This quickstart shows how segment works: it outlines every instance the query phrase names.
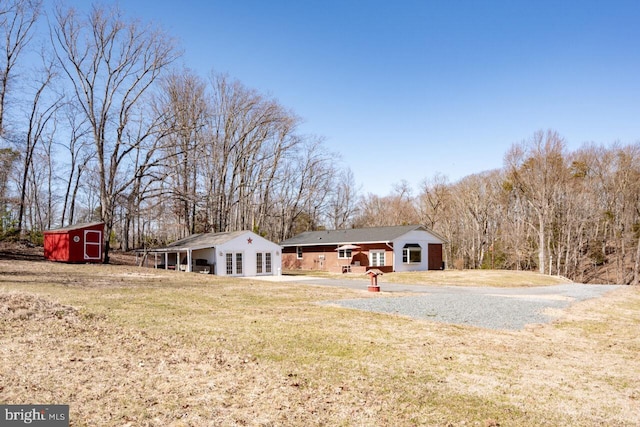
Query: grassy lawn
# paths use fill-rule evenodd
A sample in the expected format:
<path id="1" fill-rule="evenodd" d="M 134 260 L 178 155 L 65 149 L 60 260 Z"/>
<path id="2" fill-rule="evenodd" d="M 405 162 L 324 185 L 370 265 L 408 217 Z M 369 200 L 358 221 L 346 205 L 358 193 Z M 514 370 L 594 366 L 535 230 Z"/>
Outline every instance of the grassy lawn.
<path id="1" fill-rule="evenodd" d="M 72 426 L 156 426 L 251 425 L 401 426 L 420 425 L 451 426 L 636 426 L 640 415 L 640 289 L 630 287 L 573 306 L 552 325 L 533 325 L 522 331 L 497 331 L 450 325 L 319 305 L 320 301 L 348 298 L 380 298 L 386 296 L 360 291 L 282 282 L 266 282 L 116 266 L 71 265 L 22 261 L 0 261 L 0 403 L 69 403 Z M 445 284 L 503 284 L 515 281 L 509 272 L 492 272 L 490 279 L 465 272 L 464 277 Z M 528 287 L 541 283 L 517 282 Z"/>
<path id="2" fill-rule="evenodd" d="M 390 283 L 424 285 L 471 286 L 516 287 L 545 286 L 571 282 L 563 277 L 546 275 L 535 272 L 498 270 L 437 270 L 435 271 L 403 272 L 386 273 L 379 278 L 380 283 Z M 288 270 L 283 274 L 294 276 L 312 276 L 337 279 L 352 279 L 368 280 L 366 275 L 354 273 L 341 274 L 322 271 L 298 271 Z"/>

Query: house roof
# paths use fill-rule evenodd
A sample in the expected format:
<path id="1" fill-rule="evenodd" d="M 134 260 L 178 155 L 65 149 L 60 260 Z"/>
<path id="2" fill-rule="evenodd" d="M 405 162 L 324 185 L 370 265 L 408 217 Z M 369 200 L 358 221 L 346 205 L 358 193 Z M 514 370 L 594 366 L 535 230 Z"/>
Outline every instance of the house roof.
<path id="1" fill-rule="evenodd" d="M 46 230 L 45 233 L 64 233 L 70 231 L 99 226 L 104 226 L 104 222 L 93 222 L 89 223 L 79 223 L 56 229 Z"/>
<path id="2" fill-rule="evenodd" d="M 316 231 L 304 232 L 281 242 L 280 245 L 284 247 L 298 246 L 333 245 L 355 244 L 362 243 L 388 243 L 411 231 L 420 230 L 430 233 L 444 242 L 444 239 L 432 231 L 420 225 L 407 225 L 405 226 L 394 226 L 363 228 L 353 229 Z"/>
<path id="3" fill-rule="evenodd" d="M 192 249 L 201 249 L 213 247 L 223 244 L 249 231 L 244 231 L 225 232 L 215 233 L 204 233 L 194 234 L 174 242 L 168 245 L 164 248 L 159 248 L 153 250 L 155 251 L 167 252 Z"/>

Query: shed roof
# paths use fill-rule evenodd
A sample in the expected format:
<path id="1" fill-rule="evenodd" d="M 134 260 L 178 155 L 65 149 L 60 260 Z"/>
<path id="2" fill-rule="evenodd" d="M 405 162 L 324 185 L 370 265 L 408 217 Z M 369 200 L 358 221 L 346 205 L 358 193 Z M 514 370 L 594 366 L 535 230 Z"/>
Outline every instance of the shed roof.
<path id="1" fill-rule="evenodd" d="M 419 225 L 406 225 L 404 226 L 393 226 L 362 228 L 353 229 L 314 231 L 304 232 L 281 242 L 280 245 L 284 247 L 298 246 L 325 245 L 337 245 L 367 243 L 388 243 L 411 231 L 420 230 L 430 233 L 435 237 L 444 242 L 444 239 L 437 234 L 423 226 Z"/>
<path id="2" fill-rule="evenodd" d="M 97 226 L 104 226 L 104 222 L 91 222 L 89 223 L 79 223 L 56 229 L 46 230 L 45 233 L 65 233 L 69 231 L 78 230 L 86 228 L 89 228 Z"/>

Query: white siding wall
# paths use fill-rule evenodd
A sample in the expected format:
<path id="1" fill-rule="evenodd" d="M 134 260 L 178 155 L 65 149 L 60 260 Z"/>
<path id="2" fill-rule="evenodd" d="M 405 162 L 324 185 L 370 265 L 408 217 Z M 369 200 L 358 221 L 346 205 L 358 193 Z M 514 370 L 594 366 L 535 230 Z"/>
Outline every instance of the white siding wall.
<path id="1" fill-rule="evenodd" d="M 234 258 L 235 263 L 237 253 L 241 253 L 243 263 L 242 276 L 256 276 L 256 253 L 260 252 L 264 253 L 268 252 L 271 253 L 272 275 L 277 275 L 281 274 L 281 261 L 282 259 L 280 246 L 252 232 L 247 232 L 223 244 L 216 247 L 216 274 L 222 276 L 227 276 L 226 259 L 226 253 L 232 253 Z M 251 238 L 251 244 L 247 241 Z M 235 274 L 235 264 L 234 266 L 234 276 Z M 263 269 L 263 275 L 265 274 Z"/>
<path id="2" fill-rule="evenodd" d="M 394 250 L 394 270 L 398 272 L 407 271 L 426 271 L 428 266 L 428 243 L 442 243 L 442 241 L 428 232 L 420 230 L 413 230 L 397 239 L 393 242 Z M 421 263 L 403 264 L 403 249 L 406 244 L 416 244 L 416 243 L 420 245 L 422 249 Z"/>

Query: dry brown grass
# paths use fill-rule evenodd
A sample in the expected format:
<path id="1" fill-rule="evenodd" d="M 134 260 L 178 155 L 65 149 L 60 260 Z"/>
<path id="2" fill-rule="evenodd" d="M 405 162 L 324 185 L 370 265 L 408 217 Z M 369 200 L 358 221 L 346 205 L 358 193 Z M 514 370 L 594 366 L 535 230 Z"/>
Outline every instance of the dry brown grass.
<path id="1" fill-rule="evenodd" d="M 640 289 L 624 288 L 599 299 L 575 304 L 553 325 L 535 325 L 516 333 L 434 323 L 318 305 L 318 301 L 358 297 L 385 297 L 360 291 L 295 284 L 223 279 L 209 276 L 112 266 L 71 265 L 0 260 L 0 403 L 69 403 L 73 426 L 331 425 L 362 426 L 430 425 L 445 426 L 549 426 L 636 425 L 640 416 L 640 360 Z"/>
<path id="2" fill-rule="evenodd" d="M 571 282 L 567 279 L 559 276 L 547 275 L 529 271 L 485 270 L 432 270 L 430 271 L 400 272 L 386 273 L 378 279 L 380 283 L 391 283 L 425 285 L 470 286 L 514 287 L 547 286 Z M 314 276 L 327 278 L 348 279 L 367 279 L 363 274 L 353 273 L 342 274 L 323 271 L 298 271 L 286 271 L 285 274 L 295 276 Z"/>

